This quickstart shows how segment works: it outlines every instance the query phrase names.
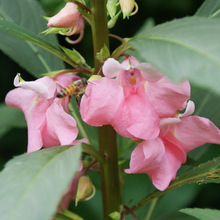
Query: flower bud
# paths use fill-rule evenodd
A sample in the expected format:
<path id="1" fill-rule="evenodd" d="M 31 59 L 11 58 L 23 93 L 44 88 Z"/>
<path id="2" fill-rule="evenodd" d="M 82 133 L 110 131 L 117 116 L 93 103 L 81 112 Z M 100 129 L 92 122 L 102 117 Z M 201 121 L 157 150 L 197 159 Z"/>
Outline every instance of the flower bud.
<path id="1" fill-rule="evenodd" d="M 46 17 L 43 17 L 48 21 L 47 25 L 49 28 L 41 33 L 50 34 L 59 34 L 69 36 L 76 34 L 80 34 L 79 35 L 78 39 L 74 40 L 69 40 L 71 39 L 67 38 L 68 43 L 75 44 L 81 41 L 84 35 L 84 21 L 76 5 L 72 2 L 67 2 L 64 8 L 57 13 L 57 14 L 50 18 Z"/>
<path id="2" fill-rule="evenodd" d="M 118 0 L 108 0 L 107 3 L 106 7 L 109 14 L 112 19 L 116 14 L 117 10 L 117 6 Z"/>
<path id="3" fill-rule="evenodd" d="M 95 188 L 90 179 L 89 176 L 81 176 L 78 182 L 77 190 L 76 194 L 75 203 L 76 207 L 78 203 L 80 201 L 85 201 L 91 199 L 95 194 Z"/>
<path id="4" fill-rule="evenodd" d="M 131 16 L 137 13 L 138 9 L 138 7 L 135 1 L 136 0 L 119 0 L 119 1 L 123 15 L 123 19 L 127 18 L 125 17 L 129 18 L 129 16 Z M 133 11 L 136 6 L 136 8 L 134 12 L 131 11 Z"/>
<path id="5" fill-rule="evenodd" d="M 63 28 L 67 28 L 75 26 L 77 24 L 80 14 L 75 4 L 71 2 L 68 2 L 63 9 L 60 10 L 57 14 L 50 18 L 48 24 L 46 25 L 50 27 L 53 26 Z"/>

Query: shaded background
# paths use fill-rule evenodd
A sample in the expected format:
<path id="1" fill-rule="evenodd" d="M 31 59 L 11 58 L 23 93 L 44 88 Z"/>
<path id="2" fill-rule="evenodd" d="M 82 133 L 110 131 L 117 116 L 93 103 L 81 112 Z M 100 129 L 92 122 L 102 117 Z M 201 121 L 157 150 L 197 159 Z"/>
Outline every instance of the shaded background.
<path id="1" fill-rule="evenodd" d="M 132 37 L 147 19 L 151 19 L 156 24 L 158 24 L 175 19 L 193 15 L 204 1 L 202 0 L 136 0 L 139 7 L 139 12 L 128 20 L 119 19 L 115 27 L 109 31 L 121 37 Z M 173 191 L 158 200 L 158 209 L 153 213 L 154 219 L 195 219 L 179 213 L 175 210 L 186 207 L 192 207 L 211 208 L 220 209 L 220 186 L 215 184 L 209 184 L 207 185 L 188 185 Z M 27 132 L 24 122 L 21 123 L 18 128 L 4 129 L 0 133 L 0 164 L 1 169 L 5 163 L 14 156 L 26 152 L 27 140 Z M 22 73 L 22 77 L 26 80 L 34 80 L 34 77 L 29 74 L 16 63 L 0 51 L 0 71 L 1 75 L 0 86 L 0 100 L 2 104 L 8 91 L 14 88 L 13 84 L 13 80 L 17 72 Z M 137 174 L 139 175 L 128 175 L 125 177 L 127 181 L 124 187 L 124 200 L 129 205 L 136 201 L 140 200 L 145 195 L 154 189 L 146 175 Z M 219 98 L 209 92 L 193 86 L 192 91 L 192 100 L 199 106 L 204 98 L 208 98 L 206 105 L 197 113 L 201 116 L 208 117 L 220 128 L 219 107 L 218 103 Z M 95 205 L 101 202 L 100 193 L 98 190 L 95 198 L 89 201 L 80 203 L 76 212 L 80 213 L 86 219 L 102 219 L 97 214 L 101 207 Z M 215 145 L 206 145 L 189 153 L 190 157 L 203 162 L 214 157 L 220 156 L 220 147 Z M 91 43 L 92 41 L 89 25 L 86 23 L 85 35 L 83 41 L 78 45 L 74 46 L 86 59 L 88 63 L 92 66 L 93 60 L 93 55 Z M 50 16 L 54 15 L 65 3 L 61 0 L 38 0 L 44 9 L 45 15 Z M 144 206 L 139 212 L 140 219 L 145 219 L 148 206 Z M 97 188 L 99 188 L 99 182 L 95 173 L 91 172 L 90 174 Z M 111 49 L 112 51 L 120 44 L 114 39 L 110 39 Z M 61 45 L 71 48 L 65 41 L 63 36 L 58 36 Z M 181 169 L 183 170 L 191 168 L 186 165 Z M 4 120 L 4 115 L 2 114 L 0 123 Z M 22 114 L 19 119 L 13 120 L 22 120 Z M 121 155 L 124 153 L 121 149 Z M 85 206 L 87 211 L 84 210 Z M 132 198 L 132 201 L 128 201 Z"/>

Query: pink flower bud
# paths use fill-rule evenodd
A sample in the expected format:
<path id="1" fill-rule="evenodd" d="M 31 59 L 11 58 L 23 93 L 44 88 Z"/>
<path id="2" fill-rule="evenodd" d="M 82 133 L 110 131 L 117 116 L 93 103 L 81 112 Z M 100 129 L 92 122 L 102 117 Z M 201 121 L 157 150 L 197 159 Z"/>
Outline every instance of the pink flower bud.
<path id="1" fill-rule="evenodd" d="M 77 24 L 80 14 L 75 4 L 71 2 L 68 2 L 62 10 L 60 10 L 57 14 L 50 18 L 48 23 L 47 26 L 52 27 L 50 26 L 54 26 L 62 28 L 69 28 L 77 25 Z"/>

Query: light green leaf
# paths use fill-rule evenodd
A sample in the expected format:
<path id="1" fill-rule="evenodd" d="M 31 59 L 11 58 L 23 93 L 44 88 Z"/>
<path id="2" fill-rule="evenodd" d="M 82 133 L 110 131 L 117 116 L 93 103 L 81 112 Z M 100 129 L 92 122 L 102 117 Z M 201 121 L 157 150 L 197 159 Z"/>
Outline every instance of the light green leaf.
<path id="1" fill-rule="evenodd" d="M 189 79 L 197 85 L 207 88 L 220 94 L 220 88 L 219 84 L 220 80 L 220 46 L 219 42 L 220 36 L 220 24 L 219 19 L 211 19 L 200 17 L 191 17 L 176 20 L 159 25 L 150 29 L 149 31 L 139 35 L 128 42 L 136 51 L 136 56 L 142 61 L 150 62 L 163 73 L 167 75 L 173 81 L 178 82 L 184 79 Z"/>
<path id="2" fill-rule="evenodd" d="M 8 131 L 12 128 L 16 127 L 17 128 L 22 128 L 26 127 L 26 124 L 23 113 L 19 110 L 5 105 L 6 104 L 0 104 L 0 122 L 1 120 L 0 127 L 0 137 L 1 137 Z"/>
<path id="3" fill-rule="evenodd" d="M 205 209 L 197 208 L 187 208 L 185 209 L 181 209 L 180 212 L 187 214 L 191 216 L 193 216 L 199 219 L 200 220 L 219 220 L 220 218 L 220 210 Z"/>
<path id="4" fill-rule="evenodd" d="M 220 17 L 220 0 L 206 0 L 202 5 L 197 11 L 195 15 L 197 16 L 210 17 L 210 18 L 213 17 Z"/>
<path id="5" fill-rule="evenodd" d="M 12 27 L 6 27 L 2 30 L 2 25 L 6 25 L 10 23 L 1 23 L 1 27 L 0 36 L 0 49 L 11 58 L 29 72 L 38 77 L 40 73 L 48 72 L 52 70 L 60 69 L 64 68 L 63 62 L 55 56 L 32 44 L 2 31 L 6 31 L 13 32 L 8 29 L 18 26 L 28 30 L 33 33 L 37 35 L 41 32 L 46 28 L 46 21 L 42 18 L 40 16 L 45 14 L 39 5 L 37 1 L 33 0 L 9 0 L 11 1 L 0 0 L 0 20 L 5 19 L 9 22 L 13 23 Z M 55 36 L 46 36 L 46 37 L 42 35 L 40 39 L 47 39 L 47 41 L 54 45 L 58 45 L 58 42 Z"/>
<path id="6" fill-rule="evenodd" d="M 16 157 L 7 163 L 5 168 L 0 174 L 0 206 L 1 220 L 7 220 L 11 219 L 16 220 L 50 220 L 52 216 L 56 211 L 56 208 L 62 195 L 66 190 L 79 166 L 80 152 L 80 146 L 61 146 L 41 150 L 36 152 L 26 154 Z"/>

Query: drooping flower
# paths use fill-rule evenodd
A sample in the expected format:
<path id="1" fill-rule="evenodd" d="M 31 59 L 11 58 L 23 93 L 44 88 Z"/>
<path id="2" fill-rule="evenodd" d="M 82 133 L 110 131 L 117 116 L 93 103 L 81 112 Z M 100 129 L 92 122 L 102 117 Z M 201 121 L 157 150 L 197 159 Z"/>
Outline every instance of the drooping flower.
<path id="1" fill-rule="evenodd" d="M 134 1 L 136 0 L 119 0 L 120 5 L 122 13 L 123 13 L 123 19 L 127 18 L 125 17 L 129 18 L 129 16 L 131 16 L 137 13 L 138 11 L 138 6 L 136 2 Z M 133 11 L 134 9 L 135 7 L 135 11 Z"/>
<path id="2" fill-rule="evenodd" d="M 159 135 L 156 139 L 148 141 L 144 141 L 137 146 L 131 154 L 130 167 L 129 169 L 125 170 L 128 173 L 145 173 L 149 176 L 153 183 L 156 188 L 163 191 L 167 188 L 169 184 L 176 176 L 176 174 L 181 165 L 186 162 L 186 156 L 187 152 L 196 148 L 206 143 L 220 144 L 220 130 L 209 120 L 205 118 L 197 116 L 189 116 L 194 110 L 194 104 L 190 101 L 184 114 L 179 114 L 178 117 L 172 118 L 165 118 L 161 120 L 160 126 L 161 130 Z"/>
<path id="3" fill-rule="evenodd" d="M 60 145 L 74 144 L 77 136 L 78 132 L 74 118 L 67 113 L 68 109 L 68 98 L 62 99 L 55 98 L 56 96 L 57 90 L 60 90 L 61 86 L 65 86 L 71 83 L 74 77 L 66 75 L 61 76 L 56 79 L 60 84 L 59 86 L 57 82 L 51 78 L 46 76 L 37 80 L 28 82 L 19 80 L 19 76 L 17 75 L 14 81 L 14 85 L 20 88 L 16 88 L 10 91 L 6 96 L 5 100 L 6 104 L 12 107 L 17 108 L 23 112 L 25 116 L 27 122 L 28 130 L 28 152 L 32 152 L 38 150 L 42 147 L 50 147 Z"/>
<path id="4" fill-rule="evenodd" d="M 80 34 L 79 38 L 78 39 L 74 41 L 74 43 L 78 43 L 83 37 L 84 33 L 84 22 L 82 17 L 76 5 L 72 2 L 67 2 L 64 8 L 60 10 L 57 14 L 50 18 L 49 19 L 47 26 L 52 28 L 52 30 L 50 29 L 44 32 L 47 33 L 56 33 L 56 27 L 57 29 L 57 33 L 64 34 L 62 35 L 70 36 L 74 34 Z"/>
<path id="5" fill-rule="evenodd" d="M 103 74 L 106 76 L 100 79 L 92 81 L 87 87 L 86 95 L 82 98 L 80 111 L 83 120 L 87 123 L 94 126 L 101 126 L 110 123 L 119 134 L 127 138 L 151 140 L 157 137 L 159 133 L 159 117 L 166 115 L 173 117 L 179 108 L 182 108 L 189 98 L 190 88 L 188 82 L 185 82 L 178 86 L 171 83 L 159 72 L 148 63 L 139 63 L 136 58 L 132 57 L 125 59 L 121 64 L 112 58 L 110 58 L 103 64 Z M 171 105 L 166 104 L 164 112 L 160 109 L 164 108 L 164 99 L 168 100 L 170 96 L 171 98 L 176 99 L 176 103 Z"/>

